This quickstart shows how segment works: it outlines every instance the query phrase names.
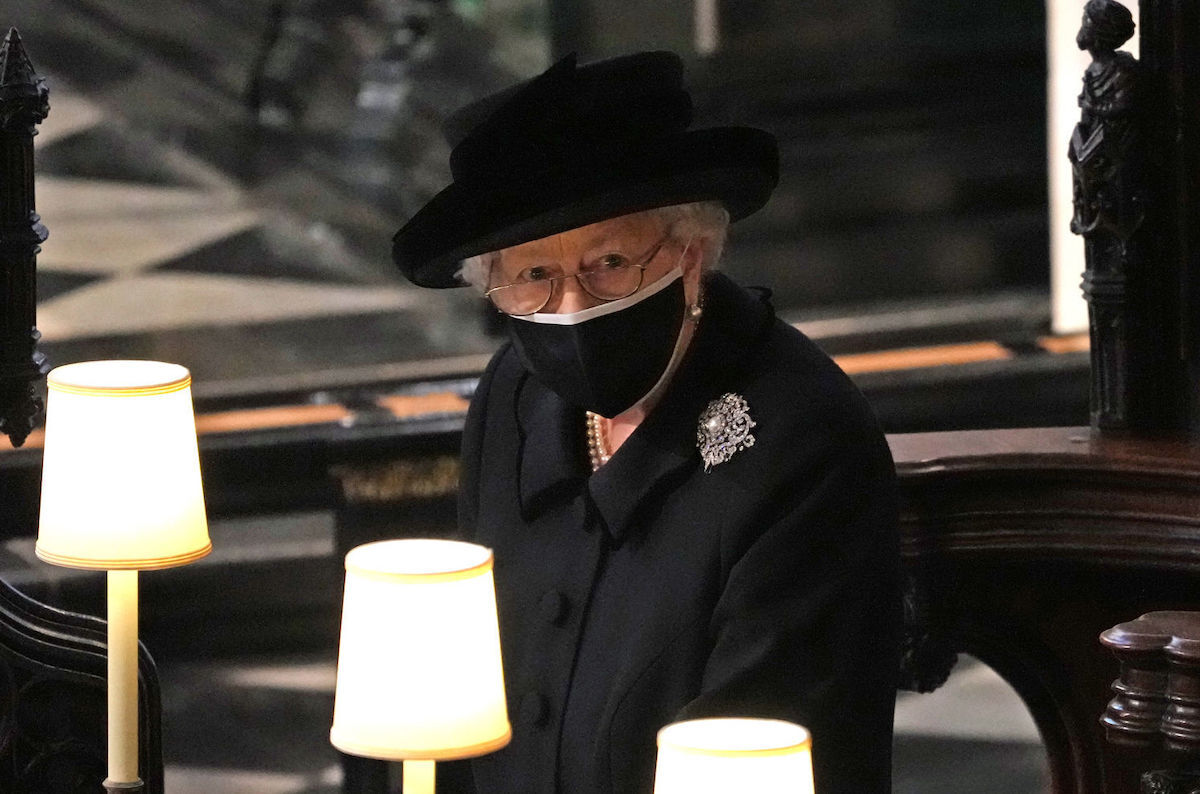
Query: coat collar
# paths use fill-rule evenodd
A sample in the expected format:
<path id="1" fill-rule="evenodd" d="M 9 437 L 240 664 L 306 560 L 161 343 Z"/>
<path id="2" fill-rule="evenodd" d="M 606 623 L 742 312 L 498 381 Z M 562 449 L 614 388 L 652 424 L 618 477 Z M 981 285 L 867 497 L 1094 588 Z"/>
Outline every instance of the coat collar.
<path id="1" fill-rule="evenodd" d="M 518 472 L 518 487 L 522 517 L 527 520 L 542 512 L 552 504 L 581 490 L 587 478 L 587 460 L 584 412 L 568 404 L 536 378 L 526 374 L 520 385 L 516 404 L 520 441 Z"/>
<path id="2" fill-rule="evenodd" d="M 619 543 L 625 538 L 640 507 L 649 497 L 668 489 L 701 464 L 695 441 L 698 417 L 711 400 L 735 388 L 739 376 L 775 316 L 766 296 L 753 296 L 719 273 L 707 276 L 705 312 L 692 347 L 661 402 L 605 466 L 590 476 L 586 449 L 584 412 L 567 404 L 534 377 L 524 379 L 516 405 L 522 441 L 519 468 L 519 490 L 523 517 L 528 519 L 586 486 L 608 533 Z"/>

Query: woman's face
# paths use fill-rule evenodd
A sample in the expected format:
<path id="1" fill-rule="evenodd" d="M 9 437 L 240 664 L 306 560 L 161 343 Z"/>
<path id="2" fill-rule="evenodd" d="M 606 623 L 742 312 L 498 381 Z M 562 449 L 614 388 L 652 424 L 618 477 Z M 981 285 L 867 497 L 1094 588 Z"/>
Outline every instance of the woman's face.
<path id="1" fill-rule="evenodd" d="M 667 229 L 658 213 L 646 212 L 621 216 L 522 244 L 500 251 L 490 273 L 489 287 L 512 283 L 526 277 L 531 268 L 542 268 L 554 274 L 572 275 L 580 272 L 581 267 L 612 255 L 624 257 L 630 261 L 641 261 L 666 237 Z M 668 239 L 645 265 L 643 287 L 653 283 L 668 273 L 678 264 L 683 272 L 685 295 L 690 306 L 697 299 L 701 265 L 702 240 L 693 239 L 685 252 L 683 242 Z M 540 310 L 545 313 L 573 313 L 605 302 L 587 293 L 573 277 L 557 280 L 550 301 Z"/>

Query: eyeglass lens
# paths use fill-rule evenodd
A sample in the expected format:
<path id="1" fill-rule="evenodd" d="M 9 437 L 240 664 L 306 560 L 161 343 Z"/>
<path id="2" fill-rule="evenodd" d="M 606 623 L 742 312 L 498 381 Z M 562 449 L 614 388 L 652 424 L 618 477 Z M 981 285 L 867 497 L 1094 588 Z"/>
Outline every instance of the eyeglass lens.
<path id="1" fill-rule="evenodd" d="M 602 259 L 583 268 L 578 274 L 556 275 L 512 283 L 489 291 L 488 296 L 499 310 L 512 315 L 527 315 L 541 310 L 551 299 L 555 283 L 570 278 L 576 278 L 583 289 L 593 297 L 606 301 L 616 300 L 627 297 L 637 291 L 642 283 L 645 262 L 650 261 L 662 246 L 661 241 L 643 256 L 638 264 L 625 259 L 615 262 Z"/>

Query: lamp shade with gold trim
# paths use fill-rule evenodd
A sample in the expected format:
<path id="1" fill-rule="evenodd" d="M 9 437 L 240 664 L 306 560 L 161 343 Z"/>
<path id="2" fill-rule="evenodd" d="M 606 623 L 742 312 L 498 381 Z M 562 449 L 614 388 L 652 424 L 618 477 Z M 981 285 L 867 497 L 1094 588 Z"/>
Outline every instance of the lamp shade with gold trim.
<path id="1" fill-rule="evenodd" d="M 345 560 L 346 575 L 331 743 L 343 752 L 377 759 L 438 761 L 482 755 L 504 747 L 512 737 L 506 707 L 490 548 L 449 540 L 404 539 L 369 543 L 351 550 Z"/>
<path id="2" fill-rule="evenodd" d="M 723 794 L 734 791 L 761 794 L 813 794 L 814 788 L 812 770 L 810 734 L 804 727 L 783 720 L 750 718 L 709 718 L 672 723 L 659 731 L 654 794 Z"/>
<path id="3" fill-rule="evenodd" d="M 178 365 L 152 361 L 115 360 L 74 363 L 53 369 L 47 379 L 47 401 L 37 556 L 50 563 L 75 568 L 112 570 L 168 568 L 193 561 L 211 552 L 204 504 L 188 369 Z"/>

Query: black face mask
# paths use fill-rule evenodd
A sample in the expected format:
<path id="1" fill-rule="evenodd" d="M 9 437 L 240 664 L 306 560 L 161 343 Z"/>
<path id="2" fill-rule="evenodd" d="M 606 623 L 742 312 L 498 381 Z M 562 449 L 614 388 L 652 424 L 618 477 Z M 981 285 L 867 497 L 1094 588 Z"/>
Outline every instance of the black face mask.
<path id="1" fill-rule="evenodd" d="M 514 316 L 509 324 L 514 345 L 526 369 L 570 404 L 610 418 L 629 408 L 648 393 L 665 371 L 674 351 L 683 321 L 685 296 L 682 276 L 678 270 L 628 298 L 568 315 L 532 315 L 524 318 Z"/>

